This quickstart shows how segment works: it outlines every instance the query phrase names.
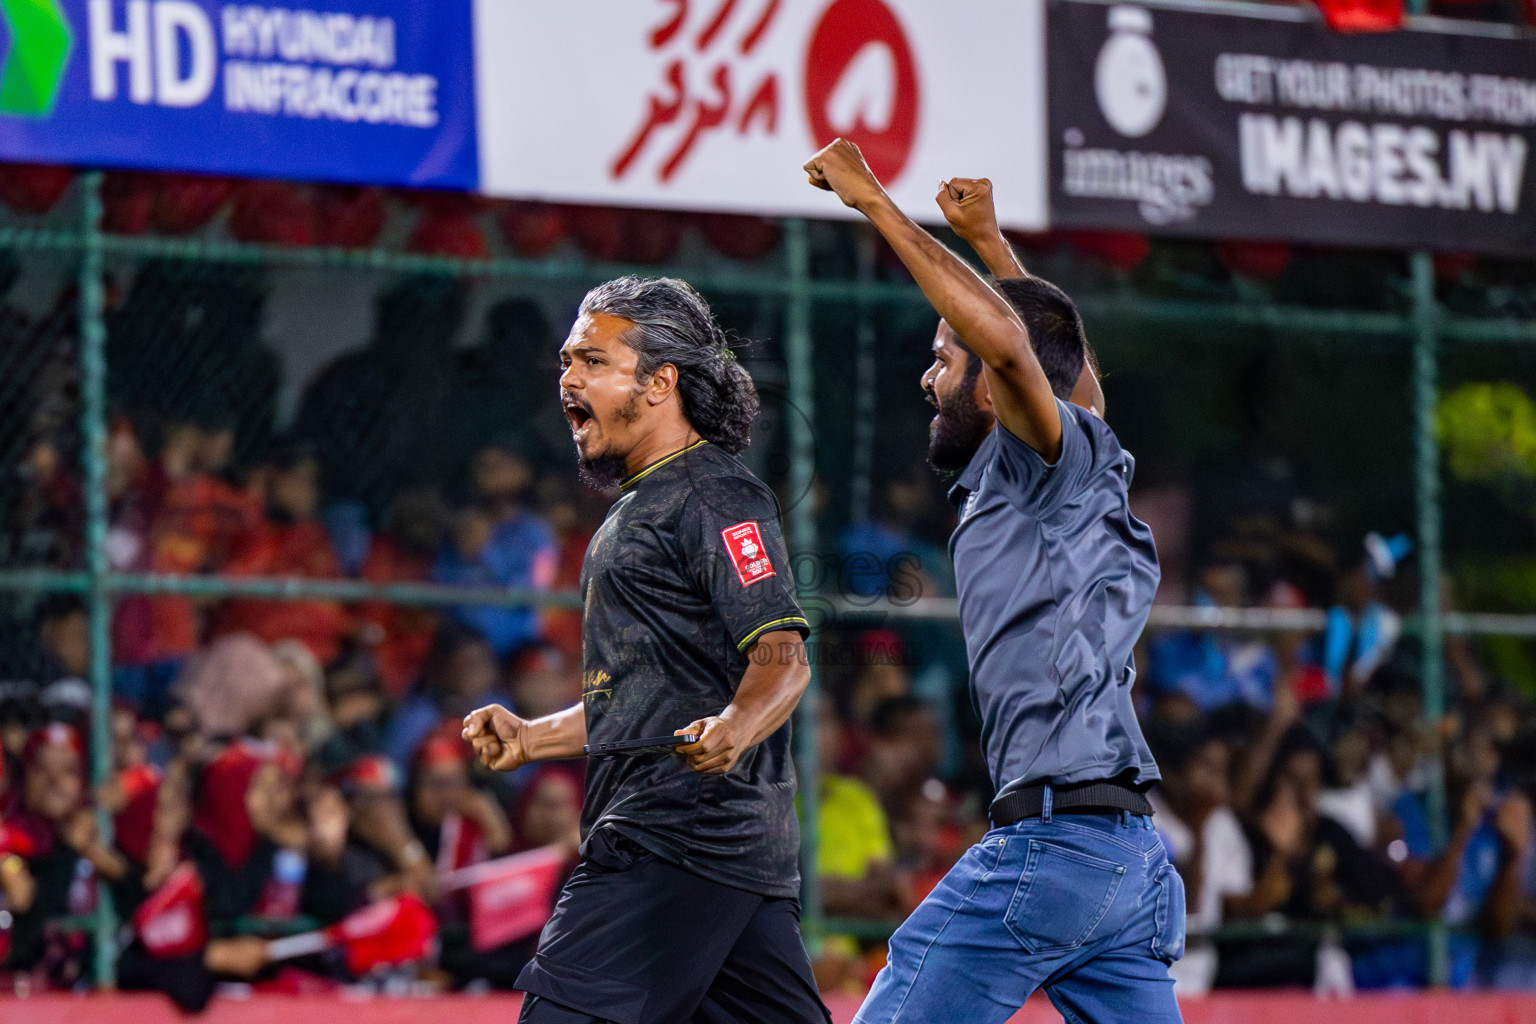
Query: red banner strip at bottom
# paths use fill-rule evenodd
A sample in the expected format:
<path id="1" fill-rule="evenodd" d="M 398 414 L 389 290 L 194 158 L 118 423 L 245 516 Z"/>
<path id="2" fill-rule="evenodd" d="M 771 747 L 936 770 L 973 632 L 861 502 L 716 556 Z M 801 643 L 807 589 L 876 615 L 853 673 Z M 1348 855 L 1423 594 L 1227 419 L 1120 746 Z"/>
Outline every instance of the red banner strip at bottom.
<path id="1" fill-rule="evenodd" d="M 1182 1003 L 1186 1024 L 1445 1024 L 1448 1020 L 1470 1024 L 1536 1024 L 1536 993 L 1407 993 L 1322 1001 L 1303 993 L 1222 993 Z M 197 1024 L 333 1024 L 341 1015 L 365 1011 L 370 1024 L 430 1024 L 447 1019 L 457 1024 L 505 1024 L 516 1019 L 521 997 L 513 994 L 482 997 L 378 998 L 261 995 L 246 999 L 217 998 Z M 154 994 L 105 994 L 88 996 L 46 995 L 23 998 L 0 997 L 0 1021 L 16 1024 L 187 1024 L 169 1000 Z M 1009 1024 L 1059 1024 L 1061 1017 L 1042 995 L 1032 1000 Z M 861 1000 L 857 995 L 833 994 L 826 999 L 837 1024 L 851 1022 Z"/>

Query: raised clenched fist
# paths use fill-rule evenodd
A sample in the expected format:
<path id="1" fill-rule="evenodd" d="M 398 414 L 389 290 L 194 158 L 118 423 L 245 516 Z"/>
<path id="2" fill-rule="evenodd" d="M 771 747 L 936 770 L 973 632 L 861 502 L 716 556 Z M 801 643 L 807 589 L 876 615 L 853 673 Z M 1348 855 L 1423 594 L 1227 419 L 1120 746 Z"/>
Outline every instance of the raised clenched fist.
<path id="1" fill-rule="evenodd" d="M 951 228 L 964 240 L 971 241 L 994 237 L 999 231 L 994 206 L 992 184 L 989 179 L 952 178 L 942 183 L 936 200 Z"/>
<path id="2" fill-rule="evenodd" d="M 835 193 L 849 207 L 862 210 L 883 195 L 883 189 L 854 143 L 838 138 L 815 155 L 803 166 L 810 184 Z"/>

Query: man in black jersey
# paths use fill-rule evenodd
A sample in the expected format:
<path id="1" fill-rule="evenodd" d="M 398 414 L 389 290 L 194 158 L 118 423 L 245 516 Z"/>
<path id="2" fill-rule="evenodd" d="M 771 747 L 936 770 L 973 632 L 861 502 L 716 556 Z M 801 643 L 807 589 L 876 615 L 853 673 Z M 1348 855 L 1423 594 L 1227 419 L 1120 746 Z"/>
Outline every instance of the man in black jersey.
<path id="1" fill-rule="evenodd" d="M 798 835 L 789 718 L 810 677 L 802 645 L 808 626 L 797 602 L 774 495 L 734 456 L 745 447 L 759 404 L 750 378 L 735 360 L 703 297 L 679 280 L 622 278 L 588 292 L 561 352 L 561 391 L 585 480 L 621 492 L 588 549 L 582 573 L 584 665 L 583 705 L 529 722 L 496 705 L 467 715 L 464 732 L 487 767 L 509 772 L 532 760 L 581 756 L 584 744 L 690 732 L 700 738 L 672 753 L 592 759 L 587 763 L 582 858 L 541 937 L 539 952 L 517 980 L 527 995 L 520 1020 L 533 1023 L 827 1022 L 798 931 Z"/>

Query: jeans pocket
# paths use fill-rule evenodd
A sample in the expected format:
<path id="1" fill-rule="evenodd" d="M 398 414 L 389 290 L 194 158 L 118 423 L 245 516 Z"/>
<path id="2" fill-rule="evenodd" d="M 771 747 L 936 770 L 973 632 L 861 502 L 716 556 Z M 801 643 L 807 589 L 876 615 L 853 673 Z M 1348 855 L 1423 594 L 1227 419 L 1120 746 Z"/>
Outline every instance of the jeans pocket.
<path id="1" fill-rule="evenodd" d="M 1050 953 L 1073 949 L 1087 941 L 1113 903 L 1125 874 L 1126 866 L 1037 840 L 1029 840 L 1025 865 L 1006 916 L 1007 927 L 1029 953 Z"/>
<path id="2" fill-rule="evenodd" d="M 1170 964 L 1184 956 L 1186 941 L 1186 890 L 1182 878 L 1171 863 L 1164 863 L 1153 880 L 1157 891 L 1154 931 L 1151 947 L 1154 956 Z"/>

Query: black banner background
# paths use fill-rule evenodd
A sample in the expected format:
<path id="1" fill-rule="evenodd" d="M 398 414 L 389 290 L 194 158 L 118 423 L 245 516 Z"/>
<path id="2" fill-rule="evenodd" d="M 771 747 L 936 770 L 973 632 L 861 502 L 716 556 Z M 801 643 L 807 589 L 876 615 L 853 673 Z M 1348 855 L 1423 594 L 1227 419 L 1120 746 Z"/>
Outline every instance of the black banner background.
<path id="1" fill-rule="evenodd" d="M 1054 225 L 1195 236 L 1536 255 L 1536 40 L 1409 30 L 1368 36 L 1332 33 L 1315 14 L 1298 20 L 1293 7 L 1264 17 L 1254 6 L 1234 4 L 1234 14 L 1144 4 L 1116 6 L 1087 0 L 1047 0 L 1047 34 L 1051 218 Z"/>

